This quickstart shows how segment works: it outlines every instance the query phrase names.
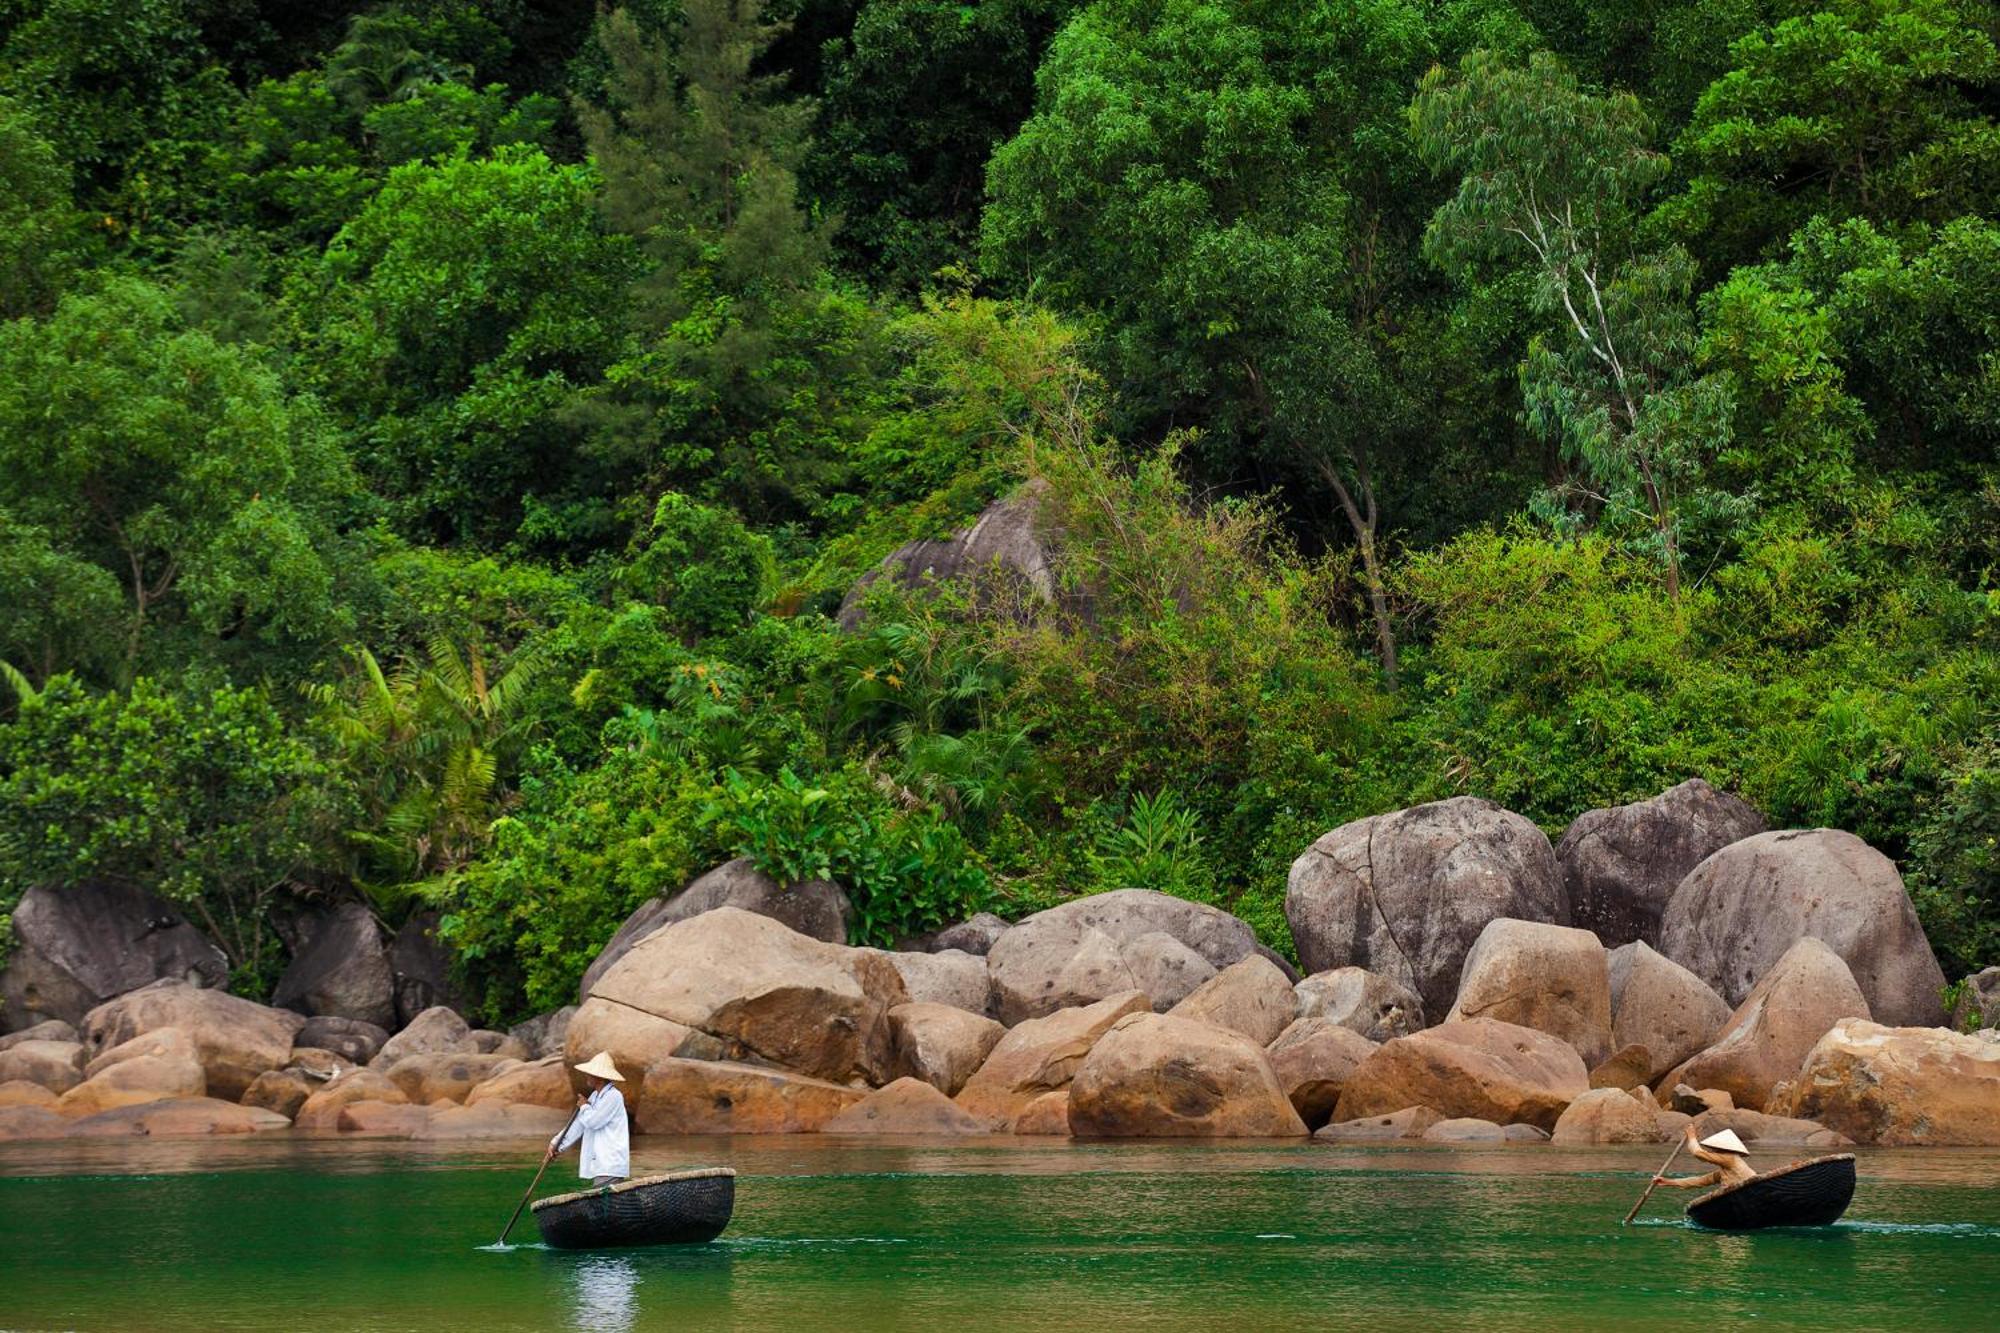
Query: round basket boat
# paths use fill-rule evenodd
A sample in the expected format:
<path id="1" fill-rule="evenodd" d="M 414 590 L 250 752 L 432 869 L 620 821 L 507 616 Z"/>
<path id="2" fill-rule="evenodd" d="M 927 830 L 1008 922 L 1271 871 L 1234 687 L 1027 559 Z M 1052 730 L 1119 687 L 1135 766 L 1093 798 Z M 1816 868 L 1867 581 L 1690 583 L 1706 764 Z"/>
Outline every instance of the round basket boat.
<path id="1" fill-rule="evenodd" d="M 557 1195 L 534 1202 L 532 1209 L 544 1242 L 553 1248 L 578 1249 L 709 1243 L 727 1227 L 733 1211 L 735 1170 L 728 1168 L 706 1168 L 632 1179 L 615 1185 Z"/>
<path id="2" fill-rule="evenodd" d="M 1715 1190 L 1692 1201 L 1686 1208 L 1687 1217 L 1704 1228 L 1739 1231 L 1782 1226 L 1819 1226 L 1837 1222 L 1850 1203 L 1856 1186 L 1855 1156 L 1850 1153 L 1822 1157 L 1758 1175 L 1752 1179 Z"/>

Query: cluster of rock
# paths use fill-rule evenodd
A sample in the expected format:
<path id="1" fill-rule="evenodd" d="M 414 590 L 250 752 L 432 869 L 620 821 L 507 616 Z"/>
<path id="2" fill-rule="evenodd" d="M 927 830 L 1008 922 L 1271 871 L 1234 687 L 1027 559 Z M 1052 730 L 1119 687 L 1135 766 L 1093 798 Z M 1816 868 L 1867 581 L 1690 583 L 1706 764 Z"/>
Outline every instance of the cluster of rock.
<path id="1" fill-rule="evenodd" d="M 0 1137 L 299 1130 L 413 1138 L 546 1136 L 562 1125 L 575 1094 L 570 1064 L 609 1050 L 640 1133 L 978 1134 L 1592 1143 L 1662 1141 L 1690 1121 L 1768 1143 L 2000 1143 L 2000 1034 L 1942 1028 L 1942 978 L 1892 864 L 1855 838 L 1832 830 L 1768 832 L 1743 803 L 1692 781 L 1650 801 L 1582 816 L 1556 847 L 1526 819 L 1466 797 L 1355 822 L 1320 838 L 1292 867 L 1286 909 L 1308 975 L 1301 977 L 1230 913 L 1137 888 L 1078 899 L 1012 924 L 984 915 L 893 952 L 846 945 L 852 907 L 836 884 L 780 885 L 735 861 L 635 912 L 584 976 L 577 1005 L 505 1033 L 473 1030 L 437 999 L 442 970 L 419 992 L 390 938 L 359 908 L 329 913 L 300 944 L 272 1008 L 222 994 L 185 922 L 150 929 L 157 978 L 87 967 L 32 918 L 28 977 L 0 976 L 13 1015 L 26 994 L 43 1021 L 0 1040 Z M 1966 1005 L 2000 1018 L 2000 969 L 1965 986 Z"/>

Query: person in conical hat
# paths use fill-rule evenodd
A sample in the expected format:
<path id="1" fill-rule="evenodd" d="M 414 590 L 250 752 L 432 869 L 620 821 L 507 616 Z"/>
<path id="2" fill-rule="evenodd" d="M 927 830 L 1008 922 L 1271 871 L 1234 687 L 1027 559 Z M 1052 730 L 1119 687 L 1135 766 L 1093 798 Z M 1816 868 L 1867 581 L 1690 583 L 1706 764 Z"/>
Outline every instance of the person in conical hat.
<path id="1" fill-rule="evenodd" d="M 1747 1148 L 1733 1130 L 1723 1129 L 1704 1138 L 1698 1138 L 1692 1122 L 1686 1128 L 1687 1148 L 1697 1157 L 1716 1166 L 1717 1170 L 1699 1176 L 1672 1178 L 1656 1175 L 1653 1183 L 1674 1188 L 1701 1188 L 1725 1184 L 1737 1184 L 1755 1177 L 1757 1173 L 1748 1163 Z"/>
<path id="2" fill-rule="evenodd" d="M 566 1130 L 550 1141 L 544 1157 L 544 1166 L 558 1154 L 580 1140 L 579 1175 L 595 1186 L 608 1186 L 630 1177 L 628 1119 L 625 1104 L 617 1085 L 624 1081 L 608 1051 L 602 1051 L 575 1067 L 587 1080 L 588 1090 L 578 1095 L 576 1112 Z"/>

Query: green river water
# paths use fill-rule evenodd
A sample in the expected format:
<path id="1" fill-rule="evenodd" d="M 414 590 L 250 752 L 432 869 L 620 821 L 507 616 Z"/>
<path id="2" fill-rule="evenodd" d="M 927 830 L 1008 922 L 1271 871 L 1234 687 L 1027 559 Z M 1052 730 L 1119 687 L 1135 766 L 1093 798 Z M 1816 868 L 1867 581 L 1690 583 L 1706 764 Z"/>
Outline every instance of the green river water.
<path id="1" fill-rule="evenodd" d="M 733 1164 L 740 1173 L 735 1220 L 720 1242 L 699 1248 L 590 1254 L 542 1250 L 527 1217 L 504 1253 L 489 1246 L 532 1172 L 534 1147 L 443 1147 L 280 1138 L 251 1141 L 18 1144 L 0 1148 L 0 1329 L 774 1329 L 1232 1329 L 1315 1327 L 1534 1329 L 1571 1328 L 1974 1329 L 2000 1326 L 2000 1151 L 1864 1152 L 1860 1187 L 1846 1222 L 1830 1229 L 1733 1236 L 1693 1231 L 1679 1217 L 1688 1195 L 1657 1191 L 1641 1225 L 1617 1225 L 1660 1156 L 1660 1149 L 1439 1148 L 881 1142 L 802 1136 L 782 1139 L 639 1140 L 633 1158 L 639 1174 L 699 1164 Z M 551 1170 L 543 1194 L 574 1187 Z"/>

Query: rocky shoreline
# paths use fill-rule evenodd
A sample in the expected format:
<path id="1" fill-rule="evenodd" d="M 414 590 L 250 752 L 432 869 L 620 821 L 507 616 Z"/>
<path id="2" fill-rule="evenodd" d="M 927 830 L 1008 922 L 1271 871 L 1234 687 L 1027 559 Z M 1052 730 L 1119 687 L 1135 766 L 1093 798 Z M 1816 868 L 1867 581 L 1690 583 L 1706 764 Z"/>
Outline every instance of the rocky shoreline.
<path id="1" fill-rule="evenodd" d="M 639 1134 L 833 1133 L 1589 1144 L 1665 1142 L 1691 1120 L 1769 1147 L 2000 1145 L 2000 967 L 1967 979 L 1948 1027 L 1942 976 L 1892 862 L 1837 829 L 1769 831 L 1745 804 L 1694 780 L 1651 800 L 1582 815 L 1557 845 L 1521 816 L 1468 797 L 1361 820 L 1320 837 L 1292 866 L 1286 906 L 1304 977 L 1226 911 L 1137 888 L 1078 899 L 1013 923 L 985 915 L 893 952 L 847 946 L 846 896 L 833 883 L 780 887 L 739 861 L 641 907 L 586 973 L 577 1004 L 504 1032 L 472 1029 L 449 1005 L 441 959 L 349 906 L 314 924 L 269 1007 L 229 995 L 200 933 L 144 894 L 102 889 L 87 913 L 61 892 L 32 894 L 14 920 L 22 942 L 0 978 L 10 1032 L 0 1039 L 0 1141 L 272 1132 L 426 1140 L 545 1138 L 563 1125 L 574 1095 L 570 1063 L 608 1049 L 622 1071 Z"/>

